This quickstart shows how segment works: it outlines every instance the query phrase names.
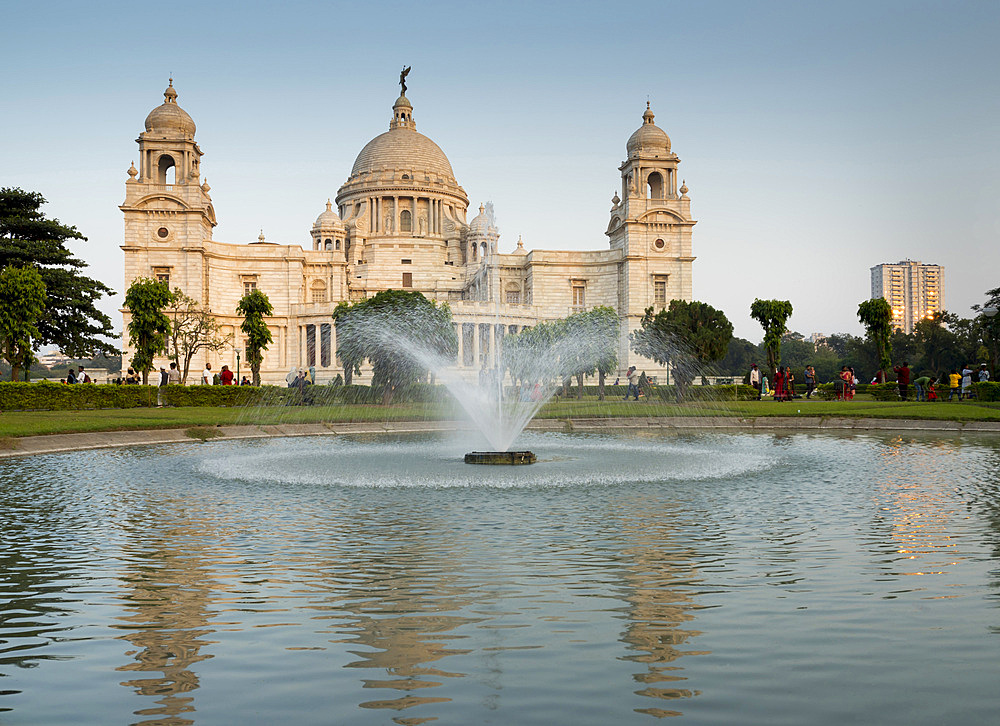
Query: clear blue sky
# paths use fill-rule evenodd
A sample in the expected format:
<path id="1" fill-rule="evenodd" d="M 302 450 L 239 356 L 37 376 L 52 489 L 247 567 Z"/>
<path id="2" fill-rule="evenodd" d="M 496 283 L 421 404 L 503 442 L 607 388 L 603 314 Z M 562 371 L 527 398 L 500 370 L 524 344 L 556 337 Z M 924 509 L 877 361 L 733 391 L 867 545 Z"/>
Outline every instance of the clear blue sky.
<path id="1" fill-rule="evenodd" d="M 418 129 L 441 145 L 474 206 L 493 200 L 502 234 L 501 250 L 511 250 L 521 234 L 528 249 L 604 249 L 608 214 L 628 136 L 639 126 L 647 98 L 682 161 L 695 219 L 694 297 L 725 310 L 739 336 L 759 341 L 762 331 L 747 313 L 754 297 L 790 299 L 795 309 L 789 327 L 804 333 L 861 332 L 855 309 L 869 294 L 869 267 L 906 258 L 946 265 L 946 307 L 962 315 L 1000 280 L 1000 146 L 995 135 L 1000 109 L 1000 2 L 776 2 L 494 3 L 482 7 L 466 3 L 77 3 L 5 3 L 0 88 L 0 184 L 40 191 L 49 201 L 46 213 L 77 226 L 90 240 L 76 248 L 95 276 L 121 292 L 124 182 L 146 114 L 159 103 L 171 73 L 181 106 L 193 116 L 219 221 L 214 237 L 223 242 L 250 243 L 262 229 L 272 242 L 309 244 L 309 226 L 344 182 L 362 145 L 387 128 L 401 65 L 412 65 L 407 87 Z M 103 306 L 115 311 L 121 296 Z"/>

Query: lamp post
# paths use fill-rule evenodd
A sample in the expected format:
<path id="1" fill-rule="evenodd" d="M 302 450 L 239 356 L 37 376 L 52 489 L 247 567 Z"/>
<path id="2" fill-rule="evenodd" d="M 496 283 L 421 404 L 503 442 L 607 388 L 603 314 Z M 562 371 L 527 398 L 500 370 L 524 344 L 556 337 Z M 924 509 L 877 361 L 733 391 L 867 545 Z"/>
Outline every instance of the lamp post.
<path id="1" fill-rule="evenodd" d="M 236 374 L 236 385 L 240 385 L 241 381 L 240 374 L 240 353 L 238 349 L 236 351 L 236 365 L 237 369 Z"/>
<path id="2" fill-rule="evenodd" d="M 994 304 L 983 308 L 981 312 L 989 321 L 989 325 L 984 327 L 993 328 L 988 332 L 993 336 L 992 345 L 992 350 L 990 350 L 992 360 L 990 361 L 993 366 L 993 374 L 998 376 L 998 364 L 997 353 L 998 337 L 996 327 L 992 320 L 998 314 L 998 307 Z M 985 338 L 986 330 L 983 336 Z"/>

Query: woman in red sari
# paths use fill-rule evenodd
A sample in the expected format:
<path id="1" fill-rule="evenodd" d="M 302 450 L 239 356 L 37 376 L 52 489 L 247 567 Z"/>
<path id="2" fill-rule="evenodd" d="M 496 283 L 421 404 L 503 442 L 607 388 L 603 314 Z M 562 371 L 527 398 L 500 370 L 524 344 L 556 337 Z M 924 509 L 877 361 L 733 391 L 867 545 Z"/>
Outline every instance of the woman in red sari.
<path id="1" fill-rule="evenodd" d="M 843 382 L 841 386 L 841 390 L 842 396 L 838 396 L 838 400 L 849 400 L 853 397 L 851 391 L 851 387 L 853 383 L 853 373 L 844 365 L 839 376 Z"/>
<path id="2" fill-rule="evenodd" d="M 779 402 L 785 400 L 786 393 L 785 392 L 785 371 L 783 366 L 777 369 L 774 375 L 774 400 Z"/>

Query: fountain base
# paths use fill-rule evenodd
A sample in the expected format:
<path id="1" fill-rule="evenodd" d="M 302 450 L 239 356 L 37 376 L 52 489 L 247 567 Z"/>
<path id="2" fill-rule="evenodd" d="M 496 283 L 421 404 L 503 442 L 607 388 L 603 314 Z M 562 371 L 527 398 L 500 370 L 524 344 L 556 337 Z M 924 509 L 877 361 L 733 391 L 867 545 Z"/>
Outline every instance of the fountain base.
<path id="1" fill-rule="evenodd" d="M 472 452 L 465 455 L 464 461 L 468 464 L 503 465 L 524 465 L 536 463 L 536 458 L 532 451 L 504 451 L 502 452 Z"/>

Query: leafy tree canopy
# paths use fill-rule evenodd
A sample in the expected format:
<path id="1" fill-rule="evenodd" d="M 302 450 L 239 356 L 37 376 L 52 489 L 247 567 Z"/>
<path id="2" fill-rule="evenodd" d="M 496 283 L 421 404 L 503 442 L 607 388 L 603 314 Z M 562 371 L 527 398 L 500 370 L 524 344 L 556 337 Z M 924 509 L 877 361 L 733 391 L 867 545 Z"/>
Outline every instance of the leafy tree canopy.
<path id="1" fill-rule="evenodd" d="M 883 298 L 866 299 L 860 303 L 857 312 L 860 322 L 865 326 L 868 339 L 875 345 L 878 356 L 879 370 L 883 372 L 890 368 L 892 361 L 892 345 L 891 338 L 893 330 L 892 321 L 892 310 L 887 300 Z"/>
<path id="2" fill-rule="evenodd" d="M 255 289 L 245 295 L 241 299 L 237 307 L 237 313 L 245 317 L 240 327 L 242 332 L 247 336 L 247 362 L 251 369 L 253 386 L 260 386 L 260 368 L 263 361 L 263 352 L 272 341 L 273 337 L 266 323 L 265 318 L 273 313 L 273 308 L 267 295 L 261 291 Z"/>
<path id="3" fill-rule="evenodd" d="M 4 360 L 10 364 L 12 381 L 18 381 L 20 370 L 30 367 L 32 361 L 33 341 L 39 337 L 39 331 L 36 323 L 44 312 L 45 306 L 45 286 L 40 275 L 34 267 L 21 268 L 8 266 L 0 270 L 0 351 Z"/>
<path id="4" fill-rule="evenodd" d="M 125 307 L 129 310 L 130 318 L 127 328 L 130 344 L 134 351 L 132 366 L 143 375 L 143 384 L 148 384 L 148 372 L 152 369 L 154 357 L 165 350 L 165 343 L 170 331 L 170 321 L 163 311 L 172 303 L 173 297 L 166 284 L 150 278 L 138 278 L 130 285 L 125 297 Z"/>
<path id="5" fill-rule="evenodd" d="M 755 299 L 750 308 L 751 317 L 759 322 L 764 330 L 764 337 L 763 342 L 767 355 L 767 360 L 772 380 L 781 362 L 781 347 L 782 337 L 787 331 L 787 320 L 792 315 L 793 309 L 791 301 Z"/>
<path id="6" fill-rule="evenodd" d="M 40 209 L 46 201 L 41 194 L 16 188 L 1 188 L 0 193 L 0 269 L 7 266 L 35 266 L 42 278 L 46 293 L 46 307 L 37 324 L 39 334 L 37 341 L 42 344 L 54 344 L 68 356 L 76 358 L 89 357 L 99 353 L 115 354 L 120 351 L 106 339 L 116 337 L 110 318 L 95 306 L 102 296 L 114 293 L 108 286 L 81 273 L 86 264 L 71 253 L 67 246 L 69 240 L 87 240 L 75 227 L 62 225 L 57 219 L 47 219 Z"/>
<path id="7" fill-rule="evenodd" d="M 385 404 L 391 402 L 393 390 L 413 383 L 439 365 L 450 365 L 457 355 L 458 343 L 449 306 L 445 302 L 438 306 L 417 291 L 387 290 L 352 305 L 340 304 L 334 312 L 337 336 L 337 354 L 347 366 L 356 366 L 367 359 L 373 368 L 372 386 L 381 390 Z"/>

